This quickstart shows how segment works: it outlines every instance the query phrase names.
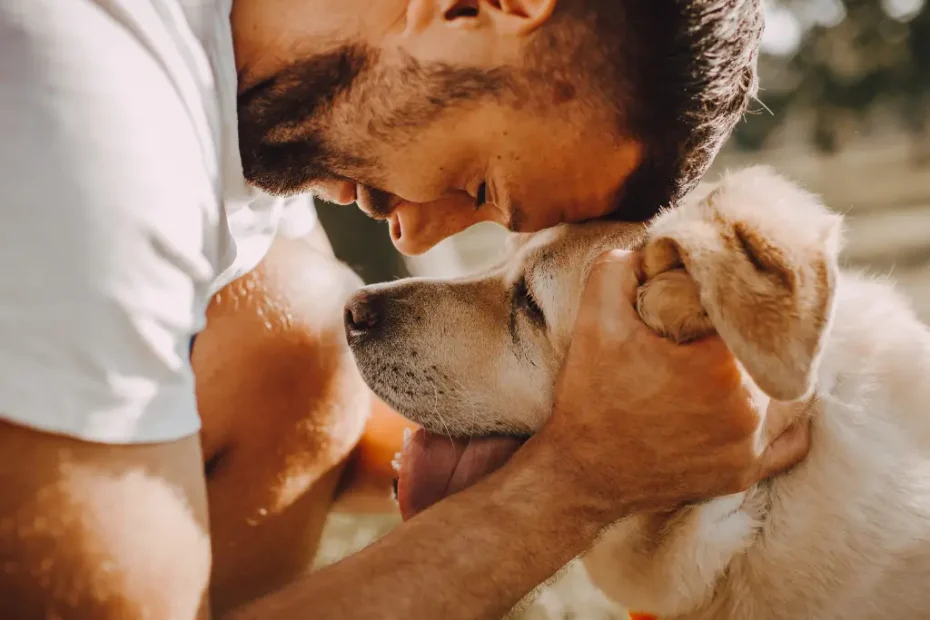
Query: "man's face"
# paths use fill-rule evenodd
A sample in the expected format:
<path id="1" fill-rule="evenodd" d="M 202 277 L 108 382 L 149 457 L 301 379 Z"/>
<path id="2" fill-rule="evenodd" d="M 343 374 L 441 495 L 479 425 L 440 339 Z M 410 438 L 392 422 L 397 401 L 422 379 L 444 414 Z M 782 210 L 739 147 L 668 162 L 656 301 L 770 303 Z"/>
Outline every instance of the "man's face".
<path id="1" fill-rule="evenodd" d="M 240 92 L 239 101 L 240 143 L 245 174 L 252 183 L 275 194 L 310 190 L 337 203 L 357 202 L 369 214 L 388 220 L 396 248 L 408 254 L 422 253 L 443 239 L 478 222 L 491 220 L 521 232 L 536 231 L 564 221 L 579 221 L 604 215 L 616 208 L 621 188 L 641 160 L 641 145 L 618 134 L 616 116 L 601 111 L 583 91 L 582 67 L 549 73 L 537 63 L 526 63 L 528 42 L 549 25 L 556 0 L 525 0 L 505 3 L 478 0 L 235 0 L 232 18 Z"/>

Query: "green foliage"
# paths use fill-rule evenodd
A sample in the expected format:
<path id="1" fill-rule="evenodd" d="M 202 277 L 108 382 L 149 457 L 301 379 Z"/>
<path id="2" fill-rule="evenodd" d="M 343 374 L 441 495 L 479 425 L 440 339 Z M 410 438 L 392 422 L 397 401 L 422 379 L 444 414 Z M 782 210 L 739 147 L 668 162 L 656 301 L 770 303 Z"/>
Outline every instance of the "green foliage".
<path id="1" fill-rule="evenodd" d="M 337 258 L 347 264 L 368 284 L 389 281 L 410 275 L 402 256 L 394 248 L 385 222 L 377 221 L 370 218 L 354 205 L 348 206 L 341 206 L 330 204 L 318 199 L 316 203 L 320 220 L 332 244 Z"/>
<path id="2" fill-rule="evenodd" d="M 760 60 L 761 90 L 756 108 L 738 128 L 734 136 L 734 146 L 747 150 L 758 150 L 767 146 L 774 132 L 788 119 L 804 114 L 810 121 L 810 141 L 819 150 L 832 153 L 842 147 L 843 136 L 851 132 L 868 132 L 879 113 L 892 118 L 918 142 L 926 142 L 930 128 L 930 13 L 930 1 L 909 0 L 911 5 L 920 9 L 914 14 L 894 15 L 894 7 L 909 4 L 901 0 L 772 0 L 769 8 L 778 11 L 790 11 L 801 28 L 800 40 L 792 53 L 784 55 L 763 54 Z M 813 10 L 817 5 L 833 7 L 839 23 L 818 23 Z"/>

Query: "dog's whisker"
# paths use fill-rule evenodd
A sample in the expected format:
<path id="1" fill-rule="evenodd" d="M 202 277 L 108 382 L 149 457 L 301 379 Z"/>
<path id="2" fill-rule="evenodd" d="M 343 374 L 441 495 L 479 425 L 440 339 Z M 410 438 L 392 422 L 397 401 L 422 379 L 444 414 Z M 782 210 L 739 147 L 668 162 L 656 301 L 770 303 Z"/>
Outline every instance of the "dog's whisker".
<path id="1" fill-rule="evenodd" d="M 439 404 L 439 391 L 436 384 L 432 383 L 434 399 L 433 406 L 433 413 L 439 424 L 441 424 L 445 432 L 445 434 L 453 448 L 455 447 L 453 438 L 453 434 L 441 411 Z"/>
<path id="2" fill-rule="evenodd" d="M 453 398 L 465 408 L 470 414 L 469 425 L 480 422 L 484 416 L 479 410 L 477 401 L 472 395 L 472 393 L 462 381 L 455 377 L 450 379 L 451 384 L 451 391 Z"/>

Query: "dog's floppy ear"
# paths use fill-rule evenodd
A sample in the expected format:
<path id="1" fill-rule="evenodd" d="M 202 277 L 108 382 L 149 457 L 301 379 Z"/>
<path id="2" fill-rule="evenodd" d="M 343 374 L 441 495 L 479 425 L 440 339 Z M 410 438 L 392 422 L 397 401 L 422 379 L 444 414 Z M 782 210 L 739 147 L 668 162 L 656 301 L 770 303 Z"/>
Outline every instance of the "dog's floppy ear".
<path id="1" fill-rule="evenodd" d="M 707 331 L 716 330 L 759 387 L 776 400 L 796 400 L 808 396 L 813 388 L 817 368 L 832 319 L 838 270 L 841 217 L 826 210 L 816 198 L 765 167 L 754 167 L 729 175 L 705 198 L 662 213 L 650 227 L 643 250 L 643 287 L 639 295 L 640 315 L 655 328 L 674 335 L 675 331 L 656 324 L 656 317 L 669 316 L 670 309 L 654 307 L 679 304 L 689 296 L 681 292 L 686 282 L 693 282 L 692 325 L 702 326 Z M 662 291 L 676 290 L 676 300 L 663 300 Z"/>

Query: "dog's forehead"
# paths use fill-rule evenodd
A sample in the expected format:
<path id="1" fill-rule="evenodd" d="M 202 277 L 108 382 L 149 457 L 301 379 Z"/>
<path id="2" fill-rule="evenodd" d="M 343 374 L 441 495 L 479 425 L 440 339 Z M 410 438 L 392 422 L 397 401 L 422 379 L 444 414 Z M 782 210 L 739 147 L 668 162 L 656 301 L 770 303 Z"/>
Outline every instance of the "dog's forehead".
<path id="1" fill-rule="evenodd" d="M 509 281 L 531 273 L 539 274 L 572 273 L 579 269 L 585 270 L 600 252 L 610 249 L 631 248 L 642 235 L 645 225 L 606 221 L 599 221 L 576 224 L 563 224 L 537 232 L 529 233 L 514 233 L 508 236 L 503 257 L 485 274 L 495 279 L 500 278 Z"/>
<path id="2" fill-rule="evenodd" d="M 510 256 L 520 255 L 525 256 L 545 250 L 555 251 L 570 241 L 571 237 L 572 226 L 564 224 L 533 233 L 516 233 L 510 236 Z"/>
<path id="3" fill-rule="evenodd" d="M 631 224 L 616 222 L 590 222 L 581 224 L 564 224 L 534 233 L 517 233 L 512 235 L 508 241 L 508 256 L 510 260 L 517 260 L 521 262 L 535 262 L 551 258 L 575 256 L 579 253 L 589 253 L 612 247 L 632 247 L 644 229 L 643 224 Z"/>
<path id="4" fill-rule="evenodd" d="M 511 233 L 508 237 L 506 243 L 507 255 L 514 256 L 530 246 L 534 246 L 544 242 L 544 240 L 551 236 L 551 229 L 532 233 Z"/>
<path id="5" fill-rule="evenodd" d="M 510 266 L 537 267 L 547 259 L 561 255 L 561 249 L 567 240 L 566 227 L 563 225 L 533 233 L 517 233 L 512 235 L 508 241 L 507 262 Z"/>

